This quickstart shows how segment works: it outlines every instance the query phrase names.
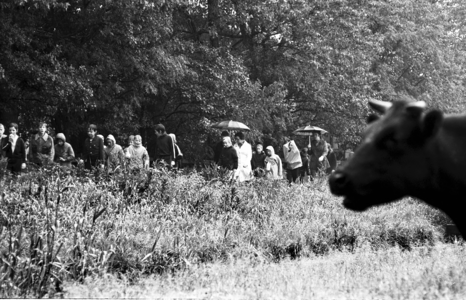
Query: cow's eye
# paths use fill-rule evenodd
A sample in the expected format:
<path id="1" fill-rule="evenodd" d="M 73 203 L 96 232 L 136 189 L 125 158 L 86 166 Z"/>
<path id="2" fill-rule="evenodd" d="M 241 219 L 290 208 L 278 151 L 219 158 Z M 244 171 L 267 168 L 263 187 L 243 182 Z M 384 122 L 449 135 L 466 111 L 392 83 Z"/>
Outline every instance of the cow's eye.
<path id="1" fill-rule="evenodd" d="M 395 137 L 391 136 L 382 140 L 381 144 L 382 148 L 389 150 L 387 151 L 395 150 L 397 147 L 398 143 Z"/>

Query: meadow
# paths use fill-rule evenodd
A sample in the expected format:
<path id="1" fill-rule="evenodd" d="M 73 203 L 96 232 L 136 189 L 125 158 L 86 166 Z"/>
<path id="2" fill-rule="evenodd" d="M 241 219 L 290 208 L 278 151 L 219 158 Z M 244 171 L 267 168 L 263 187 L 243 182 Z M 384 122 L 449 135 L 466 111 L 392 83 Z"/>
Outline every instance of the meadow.
<path id="1" fill-rule="evenodd" d="M 13 180 L 4 174 L 1 179 L 0 198 L 0 297 L 74 297 L 109 296 L 111 292 L 120 294 L 112 297 L 149 296 L 178 297 L 228 297 L 238 295 L 243 298 L 296 298 L 318 297 L 330 289 L 337 299 L 340 295 L 383 295 L 388 299 L 407 298 L 387 291 L 412 278 L 420 282 L 434 272 L 439 284 L 447 287 L 432 288 L 428 281 L 422 284 L 433 292 L 417 289 L 419 293 L 424 292 L 427 300 L 441 292 L 451 297 L 465 293 L 459 285 L 465 270 L 455 266 L 464 265 L 462 245 L 445 244 L 443 228 L 450 221 L 444 215 L 413 199 L 408 199 L 359 214 L 346 210 L 341 206 L 341 200 L 330 195 L 325 179 L 316 182 L 289 186 L 285 181 L 256 180 L 245 184 L 230 183 L 221 171 L 212 168 L 180 173 L 156 171 L 108 176 L 104 173 L 85 174 L 83 169 L 70 174 L 52 166 Z M 361 282 L 357 283 L 352 275 L 364 272 L 370 288 L 363 294 Z M 441 269 L 435 268 L 445 253 L 453 253 Z M 385 286 L 376 282 L 384 278 L 391 278 Z M 388 267 L 398 275 L 391 277 Z M 411 275 L 411 269 L 420 276 Z M 279 285 L 284 280 L 290 284 Z"/>

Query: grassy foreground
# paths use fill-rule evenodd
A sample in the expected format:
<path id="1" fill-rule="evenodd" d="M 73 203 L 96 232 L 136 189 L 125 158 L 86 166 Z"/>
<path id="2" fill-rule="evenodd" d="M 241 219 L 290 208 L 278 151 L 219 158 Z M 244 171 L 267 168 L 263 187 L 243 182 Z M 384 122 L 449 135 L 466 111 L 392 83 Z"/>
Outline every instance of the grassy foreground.
<path id="1" fill-rule="evenodd" d="M 103 298 L 188 299 L 341 299 L 414 299 L 466 299 L 466 247 L 462 245 L 439 245 L 432 247 L 423 247 L 415 248 L 410 251 L 403 251 L 397 247 L 383 250 L 359 249 L 354 253 L 342 252 L 332 252 L 325 256 L 316 256 L 292 261 L 286 260 L 278 264 L 250 261 L 242 261 L 194 266 L 173 276 L 169 274 L 147 278 L 132 286 L 126 282 L 111 276 L 88 280 L 82 285 L 72 284 L 66 285 L 67 297 Z"/>
<path id="2" fill-rule="evenodd" d="M 66 294 L 63 282 L 83 283 L 88 277 L 103 278 L 109 274 L 136 283 L 147 276 L 155 274 L 169 276 L 208 264 L 218 265 L 227 262 L 258 262 L 261 267 L 274 268 L 268 263 L 303 257 L 325 256 L 336 251 L 358 252 L 364 248 L 372 253 L 392 247 L 408 250 L 421 246 L 432 246 L 443 239 L 442 224 L 446 219 L 436 211 L 412 199 L 373 209 L 361 214 L 348 211 L 343 208 L 340 200 L 330 195 L 324 182 L 289 186 L 285 183 L 260 180 L 245 184 L 232 184 L 223 180 L 222 174 L 208 168 L 201 173 L 171 174 L 153 171 L 129 176 L 123 174 L 107 179 L 104 173 L 85 177 L 82 173 L 68 175 L 55 168 L 49 168 L 38 173 L 27 175 L 13 181 L 3 177 L 0 188 L 0 248 L 2 259 L 0 263 L 0 297 L 48 297 Z"/>

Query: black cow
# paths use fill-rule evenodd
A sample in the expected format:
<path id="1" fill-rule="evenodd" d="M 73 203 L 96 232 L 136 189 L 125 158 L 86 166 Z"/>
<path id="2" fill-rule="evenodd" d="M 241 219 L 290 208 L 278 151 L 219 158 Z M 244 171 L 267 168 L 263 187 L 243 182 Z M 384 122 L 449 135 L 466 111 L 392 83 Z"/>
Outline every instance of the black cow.
<path id="1" fill-rule="evenodd" d="M 369 123 L 362 142 L 350 160 L 336 170 L 329 178 L 330 189 L 333 194 L 345 197 L 343 203 L 346 208 L 357 211 L 362 211 L 372 206 L 391 202 L 406 196 L 416 197 L 445 212 L 457 226 L 463 237 L 466 237 L 466 177 L 466 115 L 444 115 L 439 110 L 425 111 L 425 102 L 411 102 L 404 100 L 391 103 L 377 100 L 369 100 L 370 107 L 384 116 L 380 117 L 373 115 L 368 118 Z"/>

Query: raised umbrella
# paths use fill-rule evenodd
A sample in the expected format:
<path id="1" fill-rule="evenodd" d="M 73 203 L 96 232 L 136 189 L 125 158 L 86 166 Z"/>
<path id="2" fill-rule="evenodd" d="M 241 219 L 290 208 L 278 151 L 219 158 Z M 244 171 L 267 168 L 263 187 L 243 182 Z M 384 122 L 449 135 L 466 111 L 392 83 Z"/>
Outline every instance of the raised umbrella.
<path id="1" fill-rule="evenodd" d="M 311 145 L 311 141 L 310 138 L 313 132 L 319 132 L 322 134 L 327 133 L 327 131 L 319 127 L 310 125 L 306 125 L 308 126 L 301 127 L 297 129 L 294 131 L 293 132 L 294 135 L 309 136 L 309 145 Z"/>
<path id="2" fill-rule="evenodd" d="M 250 131 L 250 128 L 244 124 L 240 122 L 231 120 L 227 121 L 223 121 L 215 123 L 212 125 L 210 126 L 213 128 L 227 130 L 247 131 Z"/>

